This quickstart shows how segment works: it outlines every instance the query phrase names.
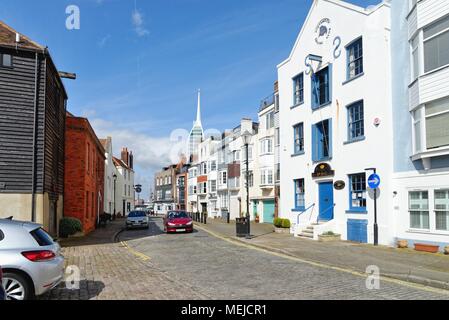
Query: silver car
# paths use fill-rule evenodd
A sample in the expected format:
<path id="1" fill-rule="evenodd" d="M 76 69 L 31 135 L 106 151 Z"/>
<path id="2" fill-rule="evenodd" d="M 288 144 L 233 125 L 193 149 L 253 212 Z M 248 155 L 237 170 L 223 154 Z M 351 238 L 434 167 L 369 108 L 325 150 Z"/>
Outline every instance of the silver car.
<path id="1" fill-rule="evenodd" d="M 146 212 L 144 211 L 133 211 L 128 214 L 126 222 L 126 229 L 135 228 L 149 228 L 149 218 Z"/>
<path id="2" fill-rule="evenodd" d="M 3 278 L 2 282 L 6 295 L 7 300 L 28 300 L 43 294 L 59 285 L 63 278 L 64 272 L 64 258 L 60 252 L 60 246 L 52 238 L 49 234 L 45 232 L 39 224 L 9 220 L 0 219 L 0 265 L 3 270 Z"/>

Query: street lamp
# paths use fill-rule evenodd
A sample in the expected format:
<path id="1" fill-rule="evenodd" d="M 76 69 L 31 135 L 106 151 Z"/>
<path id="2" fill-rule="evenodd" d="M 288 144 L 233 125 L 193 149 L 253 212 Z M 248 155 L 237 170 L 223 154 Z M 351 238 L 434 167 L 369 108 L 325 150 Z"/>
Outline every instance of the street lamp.
<path id="1" fill-rule="evenodd" d="M 249 131 L 245 131 L 242 135 L 242 139 L 244 144 L 246 148 L 246 172 L 245 176 L 246 186 L 246 206 L 247 229 L 247 233 L 246 238 L 249 239 L 250 237 L 250 217 L 249 210 L 250 206 L 249 201 L 249 152 L 249 145 L 251 141 L 252 135 Z"/>
<path id="2" fill-rule="evenodd" d="M 113 197 L 114 201 L 114 207 L 113 220 L 116 220 L 116 187 L 117 175 L 115 174 L 113 175 L 114 185 Z"/>

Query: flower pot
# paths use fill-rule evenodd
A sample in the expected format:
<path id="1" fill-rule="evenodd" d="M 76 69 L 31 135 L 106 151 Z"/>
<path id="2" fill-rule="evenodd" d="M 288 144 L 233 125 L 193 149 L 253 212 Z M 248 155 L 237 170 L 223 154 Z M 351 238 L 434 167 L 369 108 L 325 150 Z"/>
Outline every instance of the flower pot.
<path id="1" fill-rule="evenodd" d="M 439 246 L 435 245 L 423 244 L 419 243 L 415 243 L 415 250 L 418 251 L 433 253 L 437 253 L 439 250 Z"/>
<path id="2" fill-rule="evenodd" d="M 291 232 L 290 228 L 281 228 L 275 227 L 275 233 L 286 234 L 290 234 Z"/>
<path id="3" fill-rule="evenodd" d="M 449 255 L 449 246 L 446 246 L 444 249 L 444 254 Z"/>
<path id="4" fill-rule="evenodd" d="M 341 235 L 337 234 L 332 234 L 334 235 L 319 235 L 318 238 L 320 242 L 330 242 L 341 241 Z"/>
<path id="5" fill-rule="evenodd" d="M 397 247 L 401 249 L 409 248 L 408 247 L 408 241 L 406 240 L 398 240 L 397 243 Z"/>

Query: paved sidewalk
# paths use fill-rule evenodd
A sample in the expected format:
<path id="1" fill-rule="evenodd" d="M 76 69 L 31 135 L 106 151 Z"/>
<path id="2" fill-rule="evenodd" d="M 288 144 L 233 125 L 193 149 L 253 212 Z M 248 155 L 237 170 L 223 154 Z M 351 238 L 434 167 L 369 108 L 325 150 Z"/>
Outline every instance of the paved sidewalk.
<path id="1" fill-rule="evenodd" d="M 232 239 L 241 241 L 254 246 L 313 262 L 348 269 L 359 272 L 365 273 L 368 266 L 374 265 L 379 267 L 381 275 L 443 289 L 449 290 L 449 257 L 442 254 L 432 254 L 419 252 L 408 249 L 399 249 L 382 246 L 376 247 L 371 245 L 346 242 L 328 242 L 324 243 L 306 239 L 296 238 L 291 235 L 274 233 L 273 226 L 262 224 L 251 224 L 251 234 L 255 236 L 249 240 L 235 237 L 235 224 L 228 224 L 214 220 L 210 220 L 207 225 L 196 224 L 200 227 Z"/>

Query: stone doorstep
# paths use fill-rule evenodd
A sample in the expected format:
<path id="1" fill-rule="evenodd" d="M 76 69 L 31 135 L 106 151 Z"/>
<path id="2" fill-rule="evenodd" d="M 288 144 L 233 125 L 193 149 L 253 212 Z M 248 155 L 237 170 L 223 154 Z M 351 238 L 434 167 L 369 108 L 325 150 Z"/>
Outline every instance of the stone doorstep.
<path id="1" fill-rule="evenodd" d="M 315 261 L 307 258 L 303 258 L 297 255 L 293 254 L 286 250 L 259 244 L 251 243 L 251 240 L 242 239 L 237 237 L 228 236 L 221 234 L 224 238 L 237 241 L 253 247 L 270 251 L 286 255 L 295 258 L 303 259 L 305 261 L 309 261 L 314 263 L 318 263 L 326 265 L 333 267 L 345 268 L 353 271 L 360 272 L 364 273 L 364 270 L 358 270 L 354 268 L 347 268 L 349 267 L 330 263 L 329 262 Z M 439 289 L 449 290 L 449 281 L 447 282 L 416 276 L 408 274 L 401 274 L 381 273 L 381 276 L 385 277 L 404 281 L 427 286 Z M 429 254 L 431 253 L 419 252 L 412 250 L 415 252 L 423 254 Z M 212 231 L 220 233 L 214 230 Z"/>

